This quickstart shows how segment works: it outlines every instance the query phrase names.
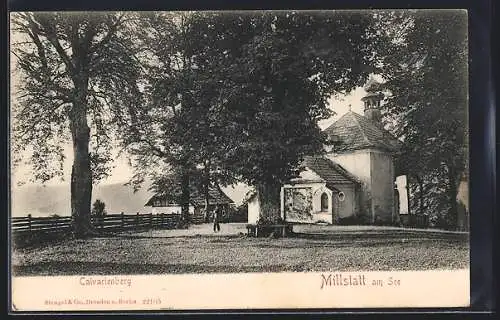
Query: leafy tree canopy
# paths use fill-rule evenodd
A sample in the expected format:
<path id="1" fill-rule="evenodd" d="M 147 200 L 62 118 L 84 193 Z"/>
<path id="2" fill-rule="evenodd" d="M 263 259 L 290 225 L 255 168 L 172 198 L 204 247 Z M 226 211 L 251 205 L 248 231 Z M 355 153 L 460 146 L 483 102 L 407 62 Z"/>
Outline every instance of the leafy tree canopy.
<path id="1" fill-rule="evenodd" d="M 468 101 L 467 34 L 467 13 L 458 10 L 442 11 L 423 11 L 404 11 L 392 13 L 386 22 L 400 21 L 395 27 L 388 27 L 386 46 L 381 48 L 382 63 L 379 71 L 386 80 L 383 87 L 390 93 L 384 106 L 385 118 L 395 124 L 392 128 L 393 132 L 405 141 L 404 148 L 397 160 L 397 166 L 401 172 L 409 175 L 411 187 L 415 195 L 412 207 L 415 212 L 426 213 L 446 212 L 453 218 L 456 213 L 456 198 L 458 181 L 467 169 L 466 165 L 468 152 L 468 123 L 467 119 Z M 399 41 L 394 41 L 393 32 L 403 35 Z"/>
<path id="2" fill-rule="evenodd" d="M 71 210 L 74 232 L 79 238 L 94 233 L 90 223 L 92 184 L 108 175 L 111 160 L 112 132 L 129 107 L 139 102 L 140 92 L 137 82 L 141 69 L 133 51 L 134 46 L 133 33 L 128 26 L 134 16 L 124 13 L 27 12 L 14 14 L 11 23 L 14 40 L 12 52 L 15 56 L 20 75 L 19 87 L 13 101 L 13 125 L 12 154 L 16 165 L 22 160 L 23 150 L 28 149 L 35 180 L 45 182 L 62 174 L 64 157 L 63 146 L 68 139 L 72 142 L 74 157 L 71 176 Z"/>

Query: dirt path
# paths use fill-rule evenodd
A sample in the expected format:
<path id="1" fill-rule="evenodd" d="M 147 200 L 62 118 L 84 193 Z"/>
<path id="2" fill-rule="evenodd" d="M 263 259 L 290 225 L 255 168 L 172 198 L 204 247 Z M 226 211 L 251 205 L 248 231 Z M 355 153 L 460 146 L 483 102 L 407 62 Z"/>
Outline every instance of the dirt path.
<path id="1" fill-rule="evenodd" d="M 469 233 L 447 231 L 432 229 L 413 229 L 396 227 L 378 226 L 349 226 L 327 225 L 294 225 L 293 230 L 294 232 L 311 236 L 315 235 L 328 237 L 370 237 L 374 236 L 391 237 L 409 237 L 416 238 L 420 237 L 425 238 L 430 237 L 434 238 L 438 237 L 454 239 L 454 238 L 467 239 Z M 246 223 L 220 223 L 221 228 L 220 232 L 213 232 L 213 224 L 209 223 L 193 225 L 186 229 L 153 230 L 144 232 L 139 232 L 128 233 L 129 235 L 141 237 L 156 237 L 165 238 L 207 236 L 215 237 L 226 236 L 235 236 L 247 234 Z"/>
<path id="2" fill-rule="evenodd" d="M 157 237 L 164 238 L 185 237 L 208 236 L 218 237 L 223 236 L 228 236 L 239 235 L 240 233 L 245 234 L 247 233 L 246 228 L 246 223 L 220 223 L 220 232 L 213 232 L 213 224 L 209 223 L 202 224 L 190 225 L 188 229 L 176 229 L 154 230 L 144 232 L 140 232 L 128 233 L 131 235 L 135 235 L 143 237 Z"/>

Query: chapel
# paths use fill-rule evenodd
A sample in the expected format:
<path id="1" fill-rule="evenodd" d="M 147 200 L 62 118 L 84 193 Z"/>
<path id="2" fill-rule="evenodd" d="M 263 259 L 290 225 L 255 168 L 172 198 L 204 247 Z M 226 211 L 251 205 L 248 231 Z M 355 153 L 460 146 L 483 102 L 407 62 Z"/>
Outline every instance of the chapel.
<path id="1" fill-rule="evenodd" d="M 300 223 L 316 223 L 321 222 L 329 224 L 351 223 L 391 224 L 399 221 L 397 192 L 395 188 L 395 178 L 394 158 L 401 148 L 401 142 L 383 128 L 380 106 L 384 96 L 380 89 L 380 84 L 371 77 L 364 88 L 367 94 L 361 99 L 364 105 L 364 116 L 350 110 L 325 130 L 332 143 L 325 147 L 327 154 L 319 156 L 308 156 L 304 158 L 299 174 L 281 187 L 281 216 L 285 221 Z M 248 210 L 248 223 L 256 223 L 260 215 L 259 200 L 257 195 L 250 200 Z"/>

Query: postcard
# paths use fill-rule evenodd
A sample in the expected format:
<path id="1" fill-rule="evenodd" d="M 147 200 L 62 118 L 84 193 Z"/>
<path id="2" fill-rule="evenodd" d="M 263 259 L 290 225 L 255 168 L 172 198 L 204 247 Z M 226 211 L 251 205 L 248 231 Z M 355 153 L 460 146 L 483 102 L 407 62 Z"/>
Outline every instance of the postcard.
<path id="1" fill-rule="evenodd" d="M 469 307 L 470 303 L 468 123 L 468 31 L 466 10 L 383 10 L 262 11 L 18 12 L 10 13 L 10 166 L 11 311 L 212 310 Z"/>

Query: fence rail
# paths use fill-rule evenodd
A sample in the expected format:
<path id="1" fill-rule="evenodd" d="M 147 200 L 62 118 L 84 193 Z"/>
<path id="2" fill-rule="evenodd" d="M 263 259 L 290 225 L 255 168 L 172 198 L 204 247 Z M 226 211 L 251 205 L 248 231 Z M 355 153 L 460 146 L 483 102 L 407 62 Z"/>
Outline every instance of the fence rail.
<path id="1" fill-rule="evenodd" d="M 123 213 L 119 214 L 109 214 L 102 216 L 91 216 L 91 222 L 95 229 L 99 231 L 105 232 L 140 231 L 154 229 L 170 229 L 177 228 L 181 219 L 181 214 L 165 214 L 161 213 L 155 214 L 126 214 Z M 64 233 L 70 231 L 72 227 L 72 218 L 67 216 L 61 217 L 33 217 L 29 215 L 25 217 L 11 217 L 11 227 L 13 234 L 18 235 L 41 233 Z M 191 215 L 189 221 L 194 224 L 203 223 L 204 219 L 203 215 Z"/>

